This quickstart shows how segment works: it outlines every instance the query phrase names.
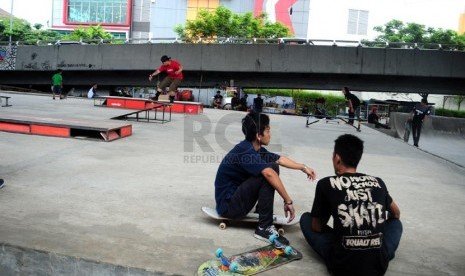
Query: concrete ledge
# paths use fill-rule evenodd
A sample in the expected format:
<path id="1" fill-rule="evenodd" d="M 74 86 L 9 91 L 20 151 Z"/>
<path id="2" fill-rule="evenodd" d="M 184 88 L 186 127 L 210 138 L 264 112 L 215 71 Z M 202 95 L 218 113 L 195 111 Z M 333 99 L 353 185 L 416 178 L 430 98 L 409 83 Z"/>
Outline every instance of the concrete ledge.
<path id="1" fill-rule="evenodd" d="M 428 134 L 437 132 L 442 133 L 447 133 L 456 135 L 465 138 L 465 119 L 461 118 L 457 118 L 437 116 L 429 116 L 425 121 L 422 128 L 422 134 Z M 409 117 L 409 113 L 401 113 L 393 112 L 390 116 L 391 135 L 395 137 L 403 137 L 405 127 L 405 123 Z"/>
<path id="2" fill-rule="evenodd" d="M 13 275 L 113 275 L 138 276 L 167 275 L 159 272 L 151 272 L 143 269 L 126 267 L 105 263 L 98 262 L 59 254 L 9 245 L 10 244 L 0 243 L 0 275 L 6 276 Z"/>

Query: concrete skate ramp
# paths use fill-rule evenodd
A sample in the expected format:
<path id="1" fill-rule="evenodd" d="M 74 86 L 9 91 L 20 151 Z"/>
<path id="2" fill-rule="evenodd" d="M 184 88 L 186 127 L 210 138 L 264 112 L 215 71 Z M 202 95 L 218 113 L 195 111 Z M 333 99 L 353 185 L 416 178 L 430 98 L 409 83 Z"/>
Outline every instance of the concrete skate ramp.
<path id="1" fill-rule="evenodd" d="M 447 160 L 463 167 L 465 167 L 465 155 L 462 153 L 465 148 L 465 119 L 459 118 L 454 118 L 438 116 L 429 116 L 425 121 L 422 128 L 419 144 L 420 149 Z M 405 131 L 405 123 L 409 117 L 409 113 L 391 113 L 390 119 L 391 129 L 391 134 L 395 137 L 402 139 Z M 413 144 L 413 139 L 411 134 L 410 136 L 408 144 Z"/>

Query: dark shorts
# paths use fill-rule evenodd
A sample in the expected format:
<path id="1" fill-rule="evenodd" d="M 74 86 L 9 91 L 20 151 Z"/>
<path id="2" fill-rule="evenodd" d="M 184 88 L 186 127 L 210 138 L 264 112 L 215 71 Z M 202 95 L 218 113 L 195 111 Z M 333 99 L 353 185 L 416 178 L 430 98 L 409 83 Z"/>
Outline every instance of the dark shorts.
<path id="1" fill-rule="evenodd" d="M 171 79 L 171 78 L 167 76 L 159 83 L 158 88 L 162 90 L 162 91 L 166 90 L 164 89 L 169 86 L 169 91 L 176 91 L 182 80 L 178 79 Z"/>
<path id="2" fill-rule="evenodd" d="M 52 90 L 54 94 L 61 94 L 62 90 L 60 85 L 54 85 Z"/>

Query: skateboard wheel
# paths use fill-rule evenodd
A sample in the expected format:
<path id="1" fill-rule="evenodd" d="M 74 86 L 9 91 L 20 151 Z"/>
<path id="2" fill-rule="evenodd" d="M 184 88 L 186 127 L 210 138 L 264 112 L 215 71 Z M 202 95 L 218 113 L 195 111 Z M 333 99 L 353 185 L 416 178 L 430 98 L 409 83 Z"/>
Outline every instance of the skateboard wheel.
<path id="1" fill-rule="evenodd" d="M 291 255 L 294 250 L 293 249 L 291 246 L 286 246 L 288 247 L 285 247 L 284 251 L 285 255 Z"/>
<path id="2" fill-rule="evenodd" d="M 222 248 L 218 248 L 215 252 L 215 256 L 218 258 L 220 258 L 223 254 L 223 249 Z"/>
<path id="3" fill-rule="evenodd" d="M 285 231 L 284 228 L 279 228 L 278 231 L 279 235 L 284 235 Z"/>
<path id="4" fill-rule="evenodd" d="M 226 227 L 227 227 L 225 222 L 222 222 L 219 224 L 219 228 L 222 230 L 226 229 Z"/>
<path id="5" fill-rule="evenodd" d="M 232 262 L 229 268 L 230 270 L 230 271 L 234 272 L 238 272 L 239 266 L 240 265 L 236 262 Z"/>
<path id="6" fill-rule="evenodd" d="M 278 236 L 274 234 L 269 237 L 269 240 L 273 245 Z"/>

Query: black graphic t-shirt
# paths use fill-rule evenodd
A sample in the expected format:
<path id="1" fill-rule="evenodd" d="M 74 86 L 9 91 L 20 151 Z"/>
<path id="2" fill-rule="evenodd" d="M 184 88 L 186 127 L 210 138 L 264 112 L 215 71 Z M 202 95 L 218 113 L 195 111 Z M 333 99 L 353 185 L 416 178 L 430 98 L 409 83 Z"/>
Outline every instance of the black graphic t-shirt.
<path id="1" fill-rule="evenodd" d="M 345 96 L 348 101 L 349 99 L 352 103 L 353 109 L 356 110 L 361 103 L 358 97 L 353 94 L 346 94 Z"/>
<path id="2" fill-rule="evenodd" d="M 414 107 L 413 112 L 414 113 L 413 120 L 415 122 L 422 122 L 424 119 L 426 115 L 430 115 L 431 111 L 429 107 L 430 106 L 418 104 Z"/>
<path id="3" fill-rule="evenodd" d="M 336 275 L 384 275 L 388 265 L 388 258 L 383 240 L 384 224 L 387 218 L 387 212 L 392 200 L 383 181 L 379 178 L 357 173 L 327 177 L 319 181 L 316 188 L 316 193 L 312 209 L 312 216 L 326 222 L 332 215 L 334 226 L 334 231 L 337 237 L 337 241 L 331 250 L 331 259 L 328 265 L 331 271 Z"/>

